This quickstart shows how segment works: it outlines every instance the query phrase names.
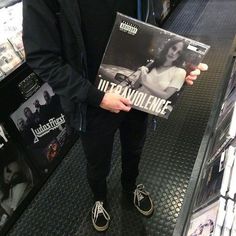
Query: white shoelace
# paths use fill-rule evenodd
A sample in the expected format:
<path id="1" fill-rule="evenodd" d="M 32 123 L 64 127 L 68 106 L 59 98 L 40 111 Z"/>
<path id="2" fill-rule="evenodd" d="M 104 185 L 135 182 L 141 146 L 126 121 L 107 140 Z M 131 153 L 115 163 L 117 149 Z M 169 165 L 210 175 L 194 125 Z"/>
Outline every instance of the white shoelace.
<path id="1" fill-rule="evenodd" d="M 141 200 L 145 197 L 143 196 L 147 196 L 149 195 L 149 191 L 148 193 L 145 189 L 144 191 L 144 186 L 143 184 L 139 184 L 139 186 L 138 184 L 134 192 L 134 202 L 135 204 L 135 200 L 137 197 L 138 205 L 139 207 L 140 205 Z"/>
<path id="2" fill-rule="evenodd" d="M 102 214 L 103 215 L 105 219 L 109 221 L 110 219 L 110 217 L 106 210 L 105 210 L 103 206 L 103 202 L 99 201 L 96 201 L 95 204 L 95 206 L 93 210 L 93 217 L 95 222 L 96 222 L 99 215 L 100 214 Z"/>

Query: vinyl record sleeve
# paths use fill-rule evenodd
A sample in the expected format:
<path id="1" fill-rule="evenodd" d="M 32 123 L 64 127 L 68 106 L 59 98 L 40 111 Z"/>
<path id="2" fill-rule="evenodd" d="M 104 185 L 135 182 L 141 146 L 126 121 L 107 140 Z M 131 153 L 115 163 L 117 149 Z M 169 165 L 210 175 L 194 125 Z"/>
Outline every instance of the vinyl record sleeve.
<path id="1" fill-rule="evenodd" d="M 9 43 L 11 44 L 17 54 L 17 56 L 18 54 L 23 61 L 25 57 L 25 53 L 22 39 L 22 31 L 19 31 L 18 33 L 17 31 L 15 35 L 8 38 Z"/>
<path id="2" fill-rule="evenodd" d="M 226 200 L 222 198 L 220 198 L 220 199 L 211 204 L 197 212 L 193 214 L 190 220 L 190 224 L 188 229 L 187 236 L 196 236 L 201 235 L 216 236 L 221 236 L 221 231 L 223 224 L 225 216 L 225 212 Z"/>
<path id="3" fill-rule="evenodd" d="M 236 236 L 236 209 L 234 212 L 234 216 L 233 223 L 231 231 L 231 236 Z"/>
<path id="4" fill-rule="evenodd" d="M 176 34 L 167 31 L 124 15 L 117 12 L 116 20 L 107 46 L 97 75 L 96 85 L 99 90 L 106 92 L 113 92 L 131 100 L 133 108 L 161 117 L 167 118 L 172 111 L 175 104 L 183 90 L 186 75 L 192 70 L 201 62 L 208 51 L 210 46 Z"/>
<path id="5" fill-rule="evenodd" d="M 233 65 L 231 73 L 229 83 L 228 81 L 227 89 L 225 95 L 225 99 L 224 97 L 225 101 L 229 95 L 230 97 L 230 95 L 232 92 L 236 93 L 235 88 L 236 90 L 236 59 L 234 56 L 233 61 Z"/>
<path id="6" fill-rule="evenodd" d="M 234 101 L 234 104 L 227 114 L 221 122 L 219 126 L 215 129 L 213 137 L 214 137 L 214 142 L 213 142 L 211 154 L 209 159 L 208 162 L 210 162 L 215 159 L 216 156 L 225 148 L 232 142 L 236 135 L 236 101 Z"/>
<path id="7" fill-rule="evenodd" d="M 236 99 L 236 89 L 233 89 L 223 102 L 221 106 L 220 114 L 219 115 L 217 119 L 216 128 L 217 129 L 222 123 L 225 118 L 226 120 L 226 118 L 231 111 L 235 105 Z"/>
<path id="8" fill-rule="evenodd" d="M 221 191 L 224 173 L 225 172 L 226 162 L 225 152 L 219 154 L 215 160 L 215 161 L 205 168 L 203 174 L 198 191 L 198 194 L 195 205 L 195 208 L 201 207 L 201 206 L 206 204 L 213 199 L 220 196 L 220 191 Z"/>
<path id="9" fill-rule="evenodd" d="M 219 153 L 215 160 L 208 165 L 206 167 L 203 172 L 203 175 L 199 186 L 198 195 L 195 204 L 195 209 L 200 208 L 205 205 L 212 201 L 216 198 L 218 198 L 222 196 L 226 197 L 230 188 L 230 183 L 232 174 L 233 166 L 235 162 L 235 149 L 233 146 L 229 146 L 226 150 L 221 153 Z"/>
<path id="10" fill-rule="evenodd" d="M 7 74 L 9 73 L 22 63 L 22 59 L 19 56 L 14 50 L 14 49 L 10 43 L 9 42 L 5 42 L 0 44 L 0 65 L 1 71 L 2 71 Z"/>
<path id="11" fill-rule="evenodd" d="M 229 187 L 229 191 L 227 192 L 227 196 L 232 199 L 236 199 L 236 162 L 235 160 L 232 167 L 232 170 L 230 178 Z M 231 155 L 233 156 L 234 160 L 236 159 L 236 147 L 232 147 L 234 146 L 230 147 L 231 149 Z"/>
<path id="12" fill-rule="evenodd" d="M 47 172 L 49 167 L 50 168 L 60 155 L 63 150 L 67 148 L 66 145 L 68 141 L 68 136 L 66 123 L 64 114 L 63 114 L 61 106 L 59 97 L 55 95 L 50 86 L 46 83 L 39 88 L 39 90 L 35 93 L 26 101 L 14 112 L 11 114 L 11 118 L 19 131 L 21 136 L 29 151 L 32 157 L 34 163 L 36 163 L 37 167 L 42 170 Z"/>
<path id="13" fill-rule="evenodd" d="M 37 180 L 32 169 L 26 160 L 25 154 L 9 135 L 1 122 L 0 125 L 0 186 L 0 231 L 1 231 L 9 219 L 13 217 L 15 212 L 18 208 L 18 207 L 22 202 L 28 195 L 36 184 Z"/>
<path id="14" fill-rule="evenodd" d="M 233 225 L 234 218 L 235 212 L 236 209 L 234 208 L 236 207 L 235 202 L 230 199 L 228 199 L 227 202 L 226 210 L 226 214 L 225 218 L 222 232 L 222 236 L 230 236 L 231 234 L 231 232 Z"/>

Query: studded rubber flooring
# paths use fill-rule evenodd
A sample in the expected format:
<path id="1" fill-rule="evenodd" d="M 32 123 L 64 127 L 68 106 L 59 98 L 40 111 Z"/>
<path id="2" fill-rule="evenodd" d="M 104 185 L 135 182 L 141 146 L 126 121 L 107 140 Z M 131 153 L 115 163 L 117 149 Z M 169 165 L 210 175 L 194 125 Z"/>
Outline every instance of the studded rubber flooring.
<path id="1" fill-rule="evenodd" d="M 110 226 L 106 233 L 97 233 L 93 230 L 90 220 L 90 211 L 92 203 L 92 197 L 86 180 L 84 155 L 79 140 L 75 145 L 34 199 L 7 235 L 30 236 L 34 235 L 55 236 L 75 236 L 112 235 L 117 236 L 121 235 L 128 236 L 136 235 L 161 236 L 172 236 L 179 215 L 193 167 L 210 114 L 217 95 L 217 90 L 222 84 L 224 67 L 226 63 L 229 51 L 236 32 L 236 0 L 182 0 L 164 25 L 166 29 L 211 45 L 210 52 L 204 60 L 209 66 L 209 70 L 200 76 L 193 86 L 185 89 L 184 95 L 168 121 L 164 120 L 158 120 L 158 131 L 153 131 L 150 126 L 140 166 L 140 174 L 138 181 L 144 183 L 150 191 L 155 205 L 155 211 L 152 217 L 148 218 L 143 217 L 125 203 L 121 197 L 120 172 L 120 156 L 119 141 L 117 137 L 114 146 L 112 169 L 108 181 L 109 194 L 108 194 L 110 213 L 112 218 Z"/>

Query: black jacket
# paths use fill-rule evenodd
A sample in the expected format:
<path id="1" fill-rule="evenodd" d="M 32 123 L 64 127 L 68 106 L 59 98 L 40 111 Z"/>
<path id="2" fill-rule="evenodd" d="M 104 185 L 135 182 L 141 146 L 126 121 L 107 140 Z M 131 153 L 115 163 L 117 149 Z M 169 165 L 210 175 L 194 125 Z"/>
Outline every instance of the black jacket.
<path id="1" fill-rule="evenodd" d="M 85 131 L 86 123 L 86 111 L 87 105 L 98 107 L 104 95 L 104 93 L 96 89 L 90 82 L 87 75 L 86 56 L 85 48 L 82 34 L 80 26 L 80 13 L 78 0 L 49 0 L 39 0 L 23 0 L 23 41 L 26 54 L 26 59 L 27 63 L 40 78 L 51 86 L 56 94 L 60 95 L 62 107 L 65 113 L 69 115 L 69 123 L 75 128 L 80 131 Z M 147 6 L 143 6 L 143 14 L 145 18 L 146 11 L 149 15 L 148 22 L 154 22 L 152 11 L 152 9 L 147 10 Z M 101 2 L 107 3 L 107 7 L 110 0 L 100 0 Z M 152 0 L 150 0 L 149 9 L 153 6 Z M 144 4 L 149 1 L 143 0 Z M 108 7 L 108 14 L 110 10 Z M 53 2 L 56 4 L 51 4 Z"/>

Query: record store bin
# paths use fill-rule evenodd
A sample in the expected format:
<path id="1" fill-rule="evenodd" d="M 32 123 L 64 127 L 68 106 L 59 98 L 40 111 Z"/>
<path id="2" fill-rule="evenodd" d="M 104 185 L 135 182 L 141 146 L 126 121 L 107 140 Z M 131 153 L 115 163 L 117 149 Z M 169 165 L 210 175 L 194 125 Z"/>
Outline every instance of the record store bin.
<path id="1" fill-rule="evenodd" d="M 51 88 L 48 84 L 42 82 L 31 70 L 26 64 L 22 39 L 22 2 L 9 0 L 1 3 L 0 8 L 1 19 L 0 26 L 0 103 L 1 110 L 0 115 L 0 201 L 0 234 L 5 233 L 28 204 L 71 147 L 75 141 L 76 137 L 71 134 L 65 122 L 65 117 L 61 109 L 59 98 L 53 92 Z"/>
<path id="2" fill-rule="evenodd" d="M 216 100 L 203 138 L 193 170 L 189 185 L 178 221 L 175 228 L 174 235 L 178 235 L 195 236 L 199 235 L 230 236 L 236 235 L 236 146 L 236 59 L 236 37 L 235 37 L 225 70 L 224 83 L 223 89 L 219 88 L 219 95 Z"/>

